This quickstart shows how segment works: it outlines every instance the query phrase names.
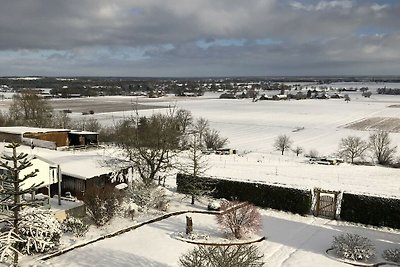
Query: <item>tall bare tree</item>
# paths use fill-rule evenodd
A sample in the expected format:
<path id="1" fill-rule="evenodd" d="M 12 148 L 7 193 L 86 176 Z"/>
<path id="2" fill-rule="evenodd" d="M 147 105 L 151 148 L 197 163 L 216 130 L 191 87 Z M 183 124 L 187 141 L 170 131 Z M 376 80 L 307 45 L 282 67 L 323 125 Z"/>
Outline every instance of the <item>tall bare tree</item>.
<path id="1" fill-rule="evenodd" d="M 375 160 L 380 164 L 384 165 L 388 165 L 392 163 L 395 155 L 396 154 L 397 146 L 392 147 L 391 144 L 391 140 L 388 132 L 384 131 L 379 131 L 372 133 L 369 137 L 369 143 L 371 151 Z"/>
<path id="2" fill-rule="evenodd" d="M 169 114 L 154 114 L 149 117 L 142 117 L 130 118 L 123 121 L 117 126 L 115 135 L 117 145 L 122 148 L 125 153 L 127 159 L 126 163 L 126 167 L 131 166 L 138 174 L 145 185 L 151 185 L 159 172 L 163 172 L 172 167 L 172 160 L 177 153 L 180 146 L 180 141 L 182 134 L 176 115 L 175 110 L 170 110 Z"/>
<path id="3" fill-rule="evenodd" d="M 202 151 L 205 147 L 204 140 L 204 135 L 208 128 L 208 124 L 206 120 L 201 118 L 196 121 L 194 125 L 191 125 L 190 130 L 188 130 L 185 138 L 186 142 L 185 147 L 186 149 L 183 153 L 184 156 L 183 161 L 180 165 L 179 169 L 185 174 L 186 179 L 190 179 L 187 184 L 187 190 L 191 196 L 191 204 L 195 204 L 195 201 L 197 197 L 207 192 L 203 189 L 206 188 L 202 185 L 202 181 L 198 179 L 205 173 L 208 168 L 208 163 L 206 158 Z"/>
<path id="4" fill-rule="evenodd" d="M 46 99 L 40 97 L 36 92 L 31 91 L 27 91 L 19 94 L 14 95 L 11 105 L 9 109 L 9 114 L 11 118 L 15 123 L 27 126 L 42 127 L 48 127 L 51 123 L 52 112 L 53 110 L 51 106 Z"/>
<path id="5" fill-rule="evenodd" d="M 291 145 L 292 145 L 292 141 L 289 136 L 285 135 L 279 135 L 275 140 L 274 144 L 274 148 L 279 151 L 281 151 L 282 156 L 286 150 L 290 149 Z"/>
<path id="6" fill-rule="evenodd" d="M 350 160 L 353 165 L 355 159 L 357 158 L 361 158 L 362 159 L 369 146 L 368 147 L 368 143 L 357 136 L 349 136 L 345 138 L 342 138 L 339 144 L 339 148 L 338 153 L 339 156 L 346 160 Z"/>

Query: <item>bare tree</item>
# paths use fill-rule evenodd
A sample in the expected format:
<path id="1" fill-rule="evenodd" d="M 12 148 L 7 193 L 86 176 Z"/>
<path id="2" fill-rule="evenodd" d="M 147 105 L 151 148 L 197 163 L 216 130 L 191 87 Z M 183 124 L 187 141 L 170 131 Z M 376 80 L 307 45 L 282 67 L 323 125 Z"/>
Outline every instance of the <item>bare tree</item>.
<path id="1" fill-rule="evenodd" d="M 265 256 L 259 252 L 258 247 L 251 245 L 233 245 L 231 246 L 199 246 L 186 254 L 182 255 L 179 260 L 180 266 L 185 267 L 225 267 L 229 266 L 240 267 L 259 267 L 264 266 L 263 257 Z"/>
<path id="2" fill-rule="evenodd" d="M 215 150 L 223 147 L 227 145 L 228 141 L 228 139 L 223 137 L 222 138 L 218 130 L 212 129 L 208 129 L 205 133 L 204 138 L 205 144 L 207 148 Z"/>
<path id="3" fill-rule="evenodd" d="M 239 239 L 244 237 L 246 234 L 256 232 L 261 229 L 262 223 L 261 216 L 257 209 L 254 205 L 248 203 L 245 205 L 239 205 L 244 204 L 237 201 L 223 201 L 221 204 L 222 213 L 217 215 L 217 220 L 221 227 L 232 233 L 234 237 Z M 237 205 L 241 206 L 238 208 L 236 208 Z"/>
<path id="4" fill-rule="evenodd" d="M 346 160 L 350 160 L 353 165 L 355 159 L 357 158 L 361 158 L 362 159 L 369 146 L 368 147 L 368 143 L 357 136 L 349 136 L 341 139 L 339 146 L 338 155 L 344 159 Z"/>
<path id="5" fill-rule="evenodd" d="M 11 118 L 15 123 L 28 126 L 41 127 L 48 127 L 51 123 L 51 119 L 53 110 L 51 106 L 48 101 L 42 98 L 35 92 L 28 91 L 18 94 L 14 95 L 11 105 L 9 109 L 9 114 Z"/>
<path id="6" fill-rule="evenodd" d="M 123 121 L 118 125 L 114 135 L 116 144 L 123 149 L 126 156 L 125 167 L 132 167 L 139 175 L 144 184 L 151 185 L 159 172 L 164 172 L 173 167 L 172 160 L 179 150 L 182 133 L 177 120 L 175 111 L 171 110 L 168 114 L 153 114 L 150 118 L 144 117 L 130 118 Z"/>
<path id="7" fill-rule="evenodd" d="M 71 124 L 71 127 L 77 130 L 87 131 L 98 132 L 102 129 L 101 125 L 96 118 L 84 118 L 82 119 L 73 121 Z"/>
<path id="8" fill-rule="evenodd" d="M 282 156 L 286 150 L 290 149 L 291 145 L 292 145 L 292 141 L 289 136 L 285 135 L 279 135 L 275 140 L 274 144 L 274 148 L 279 151 L 281 151 Z"/>
<path id="9" fill-rule="evenodd" d="M 204 191 L 205 187 L 202 186 L 202 183 L 199 177 L 203 175 L 208 168 L 208 163 L 206 158 L 202 151 L 205 147 L 204 140 L 204 135 L 207 130 L 208 124 L 206 120 L 200 117 L 187 133 L 186 140 L 186 146 L 187 150 L 183 152 L 184 159 L 179 168 L 185 175 L 186 179 L 191 179 L 187 184 L 186 190 L 188 191 L 191 196 L 191 204 L 195 204 L 195 199 L 199 196 L 205 194 L 208 190 Z"/>
<path id="10" fill-rule="evenodd" d="M 384 131 L 379 131 L 372 133 L 369 137 L 369 142 L 370 148 L 373 154 L 373 156 L 379 164 L 386 165 L 388 165 L 392 163 L 397 149 L 397 146 L 391 147 L 391 140 L 388 132 Z"/>
<path id="11" fill-rule="evenodd" d="M 300 154 L 304 153 L 303 152 L 303 148 L 299 146 L 298 146 L 292 150 L 295 154 L 296 153 L 297 158 Z"/>

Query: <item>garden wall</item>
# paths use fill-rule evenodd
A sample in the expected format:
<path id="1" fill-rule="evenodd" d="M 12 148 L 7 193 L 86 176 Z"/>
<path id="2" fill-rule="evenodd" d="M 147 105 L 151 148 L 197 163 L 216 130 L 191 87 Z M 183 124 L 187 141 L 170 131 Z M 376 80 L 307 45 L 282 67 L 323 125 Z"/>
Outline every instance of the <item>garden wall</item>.
<path id="1" fill-rule="evenodd" d="M 259 183 L 211 178 L 198 177 L 196 183 L 197 184 L 202 184 L 209 189 L 213 197 L 220 198 L 225 198 L 229 200 L 235 199 L 237 200 L 250 202 L 258 206 L 297 213 L 302 215 L 309 214 L 311 209 L 311 191 L 265 184 Z M 181 193 L 189 193 L 187 183 L 193 181 L 192 177 L 181 174 L 177 174 L 177 191 Z"/>

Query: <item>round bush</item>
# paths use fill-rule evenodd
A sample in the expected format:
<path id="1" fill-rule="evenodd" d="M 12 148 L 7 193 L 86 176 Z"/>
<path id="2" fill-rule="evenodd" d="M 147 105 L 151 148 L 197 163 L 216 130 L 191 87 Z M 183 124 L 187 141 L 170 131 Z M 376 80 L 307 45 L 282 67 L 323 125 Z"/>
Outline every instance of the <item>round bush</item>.
<path id="1" fill-rule="evenodd" d="M 337 257 L 350 260 L 367 262 L 375 257 L 375 248 L 371 241 L 368 238 L 360 236 L 356 234 L 352 234 L 346 233 L 348 234 L 343 235 L 335 236 L 332 244 L 332 248 L 334 248 Z"/>

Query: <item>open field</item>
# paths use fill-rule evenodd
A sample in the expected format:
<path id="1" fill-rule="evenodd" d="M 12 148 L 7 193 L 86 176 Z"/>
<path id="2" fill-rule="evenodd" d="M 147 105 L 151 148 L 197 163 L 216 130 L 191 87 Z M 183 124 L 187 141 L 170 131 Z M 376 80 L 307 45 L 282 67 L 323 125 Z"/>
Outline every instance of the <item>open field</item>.
<path id="1" fill-rule="evenodd" d="M 391 132 L 400 132 L 400 119 L 398 118 L 376 117 L 372 117 L 374 118 L 368 118 L 349 124 L 346 128 L 365 131 L 374 130 L 372 131 L 379 130 Z"/>

